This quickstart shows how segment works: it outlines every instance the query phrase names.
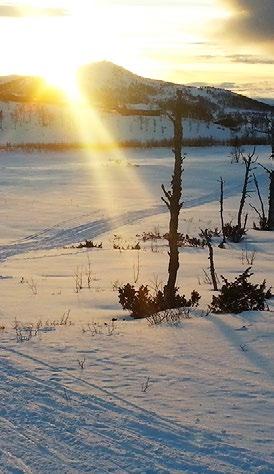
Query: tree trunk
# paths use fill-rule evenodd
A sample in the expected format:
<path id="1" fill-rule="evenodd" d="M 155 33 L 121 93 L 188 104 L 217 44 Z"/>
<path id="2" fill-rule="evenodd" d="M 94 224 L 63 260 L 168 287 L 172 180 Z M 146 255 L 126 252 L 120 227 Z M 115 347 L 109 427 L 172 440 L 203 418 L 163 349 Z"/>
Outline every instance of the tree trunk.
<path id="1" fill-rule="evenodd" d="M 269 230 L 274 231 L 274 171 L 272 171 L 270 175 L 270 185 L 269 204 L 269 209 L 268 224 Z"/>
<path id="2" fill-rule="evenodd" d="M 244 162 L 245 166 L 245 175 L 240 204 L 238 214 L 237 224 L 239 231 L 242 227 L 242 215 L 247 195 L 249 178 L 252 160 L 251 154 Z"/>
<path id="3" fill-rule="evenodd" d="M 274 171 L 271 171 L 270 176 L 270 181 L 269 202 L 269 207 L 268 224 L 269 230 L 273 231 L 274 229 Z M 274 159 L 274 112 L 272 115 L 272 153 L 271 158 Z"/>
<path id="4" fill-rule="evenodd" d="M 182 205 L 181 201 L 182 191 L 182 167 L 183 163 L 182 150 L 183 131 L 182 122 L 182 93 L 178 90 L 176 104 L 174 112 L 170 117 L 174 125 L 174 147 L 173 152 L 175 156 L 174 171 L 171 183 L 171 191 L 167 192 L 163 185 L 162 187 L 166 199 L 163 199 L 168 207 L 170 213 L 169 234 L 169 255 L 168 280 L 166 285 L 164 288 L 164 294 L 169 307 L 172 308 L 175 302 L 177 274 L 179 267 L 178 232 L 179 215 Z"/>
<path id="5" fill-rule="evenodd" d="M 217 277 L 216 274 L 214 260 L 214 252 L 213 247 L 211 242 L 211 238 L 208 232 L 208 229 L 204 229 L 206 230 L 201 230 L 201 235 L 205 238 L 209 251 L 209 257 L 208 257 L 210 264 L 210 268 L 209 266 L 210 271 L 213 288 L 214 291 L 218 291 Z"/>
<path id="6" fill-rule="evenodd" d="M 224 181 L 222 177 L 220 179 L 221 186 L 220 199 L 220 215 L 221 219 L 222 235 L 223 236 L 222 241 L 220 245 L 220 248 L 224 248 L 224 244 L 226 243 L 225 229 L 224 220 Z"/>
<path id="7" fill-rule="evenodd" d="M 272 113 L 272 120 L 271 118 L 272 130 L 271 136 L 272 138 L 272 151 L 271 158 L 274 159 L 274 113 Z"/>

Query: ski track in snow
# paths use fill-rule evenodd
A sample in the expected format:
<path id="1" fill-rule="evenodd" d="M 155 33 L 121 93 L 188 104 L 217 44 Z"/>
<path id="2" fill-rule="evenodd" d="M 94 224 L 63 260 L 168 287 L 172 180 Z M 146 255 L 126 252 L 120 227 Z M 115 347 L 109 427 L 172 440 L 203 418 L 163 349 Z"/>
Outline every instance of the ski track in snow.
<path id="1" fill-rule="evenodd" d="M 274 458 L 270 455 L 243 448 L 240 441 L 224 433 L 182 425 L 159 415 L 154 411 L 150 411 L 106 389 L 75 375 L 75 371 L 64 366 L 57 367 L 24 352 L 24 348 L 17 350 L 16 342 L 9 339 L 0 344 L 0 474 L 90 473 L 94 474 L 115 473 L 160 474 L 164 473 L 209 474 L 274 474 Z M 114 217 L 99 218 L 94 214 L 84 214 L 65 220 L 10 244 L 0 246 L 0 261 L 4 261 L 11 257 L 33 251 L 53 249 L 71 245 L 87 239 L 94 239 L 112 230 L 167 211 L 166 206 L 156 205 L 148 209 L 131 211 Z M 186 193 L 184 207 L 188 209 L 219 201 L 219 191 L 217 185 L 215 190 L 197 198 Z M 273 377 L 273 371 L 268 361 L 251 347 L 245 355 L 252 364 L 261 368 L 267 377 Z M 218 321 L 219 331 L 239 347 L 241 342 L 239 335 L 222 321 Z M 226 198 L 237 195 L 240 191 L 239 184 L 226 186 Z"/>
<path id="2" fill-rule="evenodd" d="M 123 399 L 100 387 L 70 373 L 10 347 L 1 344 L 0 426 L 1 424 L 0 459 L 3 473 L 42 473 L 55 472 L 74 473 L 81 472 L 104 473 L 108 472 L 127 473 L 165 473 L 176 472 L 193 474 L 242 473 L 259 473 L 270 474 L 274 472 L 274 462 L 245 449 L 231 445 L 223 436 L 206 431 L 184 427 Z M 21 368 L 24 360 L 32 364 L 31 370 Z M 88 386 L 90 393 L 81 393 L 80 387 Z M 99 459 L 104 460 L 103 465 L 99 465 Z"/>
<path id="3" fill-rule="evenodd" d="M 50 228 L 43 229 L 39 232 L 28 236 L 24 239 L 7 245 L 0 246 L 0 261 L 4 261 L 10 257 L 32 251 L 39 250 L 49 250 L 54 248 L 58 248 L 77 243 L 86 239 L 91 240 L 96 238 L 105 233 L 125 225 L 130 224 L 148 217 L 167 212 L 167 208 L 163 205 L 159 205 L 148 209 L 132 211 L 111 218 L 109 217 L 87 222 L 70 227 L 62 227 L 69 222 L 73 222 L 73 219 L 57 224 Z M 204 196 L 187 200 L 184 204 L 184 208 L 187 209 L 217 201 L 218 199 L 218 190 Z M 239 187 L 231 185 L 226 191 L 226 198 L 231 197 L 239 192 Z M 79 222 L 79 216 L 75 219 Z"/>

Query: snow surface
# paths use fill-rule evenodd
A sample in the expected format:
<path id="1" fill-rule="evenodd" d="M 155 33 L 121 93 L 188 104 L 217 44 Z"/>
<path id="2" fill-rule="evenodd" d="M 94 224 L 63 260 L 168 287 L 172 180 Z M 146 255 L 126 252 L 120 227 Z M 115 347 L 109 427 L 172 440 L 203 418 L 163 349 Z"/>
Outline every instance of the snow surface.
<path id="1" fill-rule="evenodd" d="M 205 315 L 204 311 L 212 296 L 211 287 L 205 283 L 203 270 L 208 268 L 207 249 L 182 249 L 179 284 L 186 295 L 195 287 L 202 295 L 201 308 L 177 326 L 150 327 L 146 320 L 132 321 L 118 304 L 117 285 L 134 281 L 139 263 L 138 284 L 147 283 L 153 287 L 156 282 L 165 282 L 168 257 L 165 241 L 143 243 L 138 235 L 156 228 L 163 232 L 167 231 L 168 215 L 160 202 L 160 184 L 169 182 L 172 169 L 172 154 L 165 149 L 118 152 L 16 153 L 1 153 L 0 262 L 0 428 L 0 473 L 107 473 L 274 473 L 273 437 L 274 433 L 274 303 L 270 302 L 270 311 L 237 315 Z M 242 165 L 230 163 L 229 148 L 186 149 L 184 181 L 184 204 L 180 224 L 181 230 L 195 236 L 201 228 L 219 225 L 218 207 L 219 177 L 225 178 L 225 203 L 226 221 L 235 216 L 244 171 Z M 266 278 L 269 285 L 274 284 L 273 261 L 273 237 L 271 233 L 249 230 L 244 243 L 215 250 L 217 273 L 233 278 L 248 266 L 247 258 L 256 250 L 253 268 L 255 282 Z M 25 337 L 31 324 L 36 327 L 39 320 L 39 332 L 27 341 L 17 343 L 15 326 L 23 329 Z M 85 239 L 103 242 L 103 249 L 78 249 L 71 246 Z M 125 246 L 140 241 L 141 250 L 113 250 L 113 240 Z M 256 172 L 266 200 L 268 179 L 261 167 Z M 75 273 L 83 273 L 84 287 L 78 294 L 75 290 Z M 260 162 L 268 164 L 269 148 L 257 147 Z M 91 288 L 87 288 L 87 273 L 89 262 L 91 269 Z M 61 316 L 68 311 L 67 325 Z M 142 390 L 149 376 L 148 391 Z M 250 228 L 254 216 L 250 213 Z"/>
<path id="2" fill-rule="evenodd" d="M 94 116 L 94 110 L 86 106 L 82 106 L 80 113 L 72 109 L 70 105 L 55 105 L 13 102 L 0 102 L 0 107 L 3 117 L 0 123 L 0 145 L 44 144 L 80 144 L 84 142 L 95 145 L 104 145 L 116 143 L 122 144 L 131 143 L 145 144 L 167 140 L 171 140 L 173 136 L 173 126 L 170 120 L 164 116 L 157 116 L 133 115 L 123 115 L 117 112 L 98 110 Z M 189 118 L 184 120 L 184 136 L 186 140 L 208 139 L 221 143 L 231 140 L 235 134 L 232 130 L 214 123 Z M 252 132 L 249 123 L 236 133 L 240 136 L 257 136 L 261 139 L 265 134 Z M 134 108 L 145 110 L 146 106 L 138 103 Z M 98 124 L 102 123 L 108 134 L 101 133 L 101 128 Z M 84 137 L 83 134 L 83 123 L 84 125 Z"/>

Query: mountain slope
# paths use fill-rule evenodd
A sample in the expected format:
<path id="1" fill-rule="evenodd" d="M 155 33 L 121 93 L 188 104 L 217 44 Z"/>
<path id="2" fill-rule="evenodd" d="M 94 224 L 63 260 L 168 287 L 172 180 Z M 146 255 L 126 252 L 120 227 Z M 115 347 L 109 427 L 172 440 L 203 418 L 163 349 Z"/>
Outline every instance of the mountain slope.
<path id="1" fill-rule="evenodd" d="M 145 78 L 132 73 L 122 67 L 105 61 L 88 65 L 83 67 L 79 71 L 79 83 L 87 96 L 95 98 L 102 103 L 117 105 L 148 104 L 152 107 L 161 105 L 174 99 L 177 89 L 183 90 L 185 105 L 187 114 L 196 115 L 196 118 L 202 118 L 205 111 L 211 117 L 225 113 L 227 109 L 243 111 L 265 112 L 271 110 L 271 106 L 253 99 L 240 95 L 230 91 L 211 87 L 197 87 L 189 86 Z"/>
<path id="2" fill-rule="evenodd" d="M 93 110 L 96 108 L 113 142 L 121 144 L 169 144 L 173 135 L 172 125 L 162 111 L 172 106 L 178 89 L 183 91 L 184 136 L 188 144 L 215 143 L 227 143 L 233 141 L 236 137 L 241 138 L 244 143 L 266 143 L 270 115 L 273 108 L 269 105 L 226 90 L 209 87 L 198 87 L 182 85 L 141 77 L 119 66 L 105 61 L 84 66 L 79 70 L 77 78 L 81 90 L 86 99 L 85 112 L 78 104 L 78 112 L 83 113 L 83 120 L 88 126 L 84 139 L 87 143 L 102 142 L 102 137 L 95 137 L 96 133 Z M 76 144 L 84 138 L 79 136 L 79 124 L 77 118 L 66 98 L 64 92 L 46 83 L 44 79 L 37 77 L 12 76 L 0 78 L 0 144 L 55 143 Z"/>
<path id="3" fill-rule="evenodd" d="M 142 77 L 108 61 L 103 61 L 81 67 L 78 72 L 78 79 L 79 85 L 88 98 L 92 99 L 104 106 L 104 101 L 111 98 L 113 103 L 119 103 L 123 105 L 146 103 L 148 99 L 151 106 L 173 99 L 177 89 L 182 89 L 187 103 L 197 104 L 203 100 L 213 110 L 221 110 L 225 108 L 259 111 L 268 111 L 272 109 L 271 105 L 235 93 L 227 90 L 210 87 L 195 87 Z M 41 78 L 28 76 L 5 76 L 0 79 L 0 100 L 12 100 L 12 96 L 19 101 L 33 100 L 50 101 L 59 100 L 63 96 L 59 89 L 49 85 Z"/>

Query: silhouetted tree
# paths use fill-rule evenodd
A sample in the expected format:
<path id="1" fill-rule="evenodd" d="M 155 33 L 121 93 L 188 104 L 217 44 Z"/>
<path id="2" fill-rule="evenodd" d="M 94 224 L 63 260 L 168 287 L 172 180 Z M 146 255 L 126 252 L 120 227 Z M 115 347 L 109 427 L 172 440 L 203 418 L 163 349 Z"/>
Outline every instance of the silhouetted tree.
<path id="1" fill-rule="evenodd" d="M 171 190 L 167 191 L 162 184 L 162 189 L 164 193 L 163 201 L 169 209 L 170 216 L 168 240 L 169 242 L 169 256 L 168 279 L 167 283 L 164 288 L 164 296 L 171 309 L 174 305 L 176 293 L 176 283 L 179 266 L 178 232 L 179 215 L 183 203 L 181 202 L 182 192 L 182 178 L 184 157 L 182 155 L 183 127 L 182 124 L 182 92 L 177 90 L 177 99 L 174 107 L 172 111 L 167 113 L 174 126 L 174 145 L 173 152 L 175 157 L 174 166 L 174 170 L 171 182 Z"/>
<path id="2" fill-rule="evenodd" d="M 269 207 L 268 224 L 269 230 L 274 231 L 274 171 L 271 171 L 270 176 L 270 182 L 269 201 Z"/>
<path id="3" fill-rule="evenodd" d="M 214 260 L 214 252 L 210 234 L 206 228 L 205 230 L 201 230 L 201 234 L 202 236 L 205 240 L 208 247 L 209 253 L 209 257 L 208 257 L 210 265 L 209 267 L 210 271 L 213 288 L 214 291 L 218 291 L 217 277 L 216 274 Z"/>
<path id="4" fill-rule="evenodd" d="M 244 164 L 245 168 L 245 173 L 242 191 L 240 202 L 237 219 L 237 226 L 239 230 L 243 228 L 242 225 L 242 216 L 247 196 L 249 191 L 248 187 L 251 179 L 251 173 L 253 169 L 252 166 L 256 161 L 256 159 L 254 159 L 255 153 L 255 148 L 254 148 L 252 153 L 247 153 L 249 154 L 245 155 L 241 153 L 242 160 Z"/>
<path id="5" fill-rule="evenodd" d="M 224 181 L 222 177 L 220 177 L 220 183 L 221 187 L 220 194 L 220 216 L 221 220 L 222 236 L 222 241 L 220 245 L 219 246 L 220 248 L 224 248 L 224 244 L 226 243 L 225 229 L 224 218 Z"/>
<path id="6" fill-rule="evenodd" d="M 259 218 L 259 228 L 254 222 L 254 228 L 258 230 L 269 230 L 268 224 L 268 219 L 265 212 L 265 208 L 262 197 L 259 185 L 257 178 L 255 174 L 253 174 L 254 183 L 256 188 L 258 197 L 260 204 L 260 210 L 258 210 L 255 206 L 250 203 L 250 207 L 256 212 Z"/>
<path id="7" fill-rule="evenodd" d="M 270 180 L 269 201 L 269 207 L 268 224 L 269 230 L 274 230 L 274 172 L 273 169 L 270 173 Z M 272 139 L 271 146 L 272 144 L 272 150 L 271 157 L 274 161 L 274 112 L 272 112 L 272 131 L 271 135 Z"/>

